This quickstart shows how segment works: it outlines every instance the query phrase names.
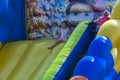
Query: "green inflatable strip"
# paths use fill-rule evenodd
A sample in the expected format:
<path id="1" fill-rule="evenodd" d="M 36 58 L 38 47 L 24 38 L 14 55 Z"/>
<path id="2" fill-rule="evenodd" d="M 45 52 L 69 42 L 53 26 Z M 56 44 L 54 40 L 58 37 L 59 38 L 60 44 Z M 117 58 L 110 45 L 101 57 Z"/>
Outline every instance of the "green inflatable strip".
<path id="1" fill-rule="evenodd" d="M 56 58 L 50 66 L 47 71 L 44 75 L 42 79 L 43 80 L 53 80 L 53 79 L 55 75 L 62 65 L 72 50 L 79 40 L 83 33 L 87 27 L 87 24 L 85 24 L 90 22 L 88 21 L 84 21 L 79 24 L 78 25 L 75 29 L 74 31 L 68 40 L 65 45 Z"/>

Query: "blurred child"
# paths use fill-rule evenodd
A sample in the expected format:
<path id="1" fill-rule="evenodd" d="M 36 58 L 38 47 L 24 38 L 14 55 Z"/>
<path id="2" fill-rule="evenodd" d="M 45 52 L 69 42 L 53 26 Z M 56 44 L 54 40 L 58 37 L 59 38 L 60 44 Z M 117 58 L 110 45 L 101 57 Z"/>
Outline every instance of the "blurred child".
<path id="1" fill-rule="evenodd" d="M 53 48 L 57 45 L 62 42 L 66 42 L 69 36 L 69 28 L 67 26 L 67 22 L 65 21 L 63 21 L 61 30 L 60 31 L 59 37 L 54 44 L 48 47 L 48 49 L 52 49 Z"/>
<path id="2" fill-rule="evenodd" d="M 103 13 L 103 16 L 98 19 L 94 20 L 94 22 L 99 22 L 99 24 L 97 28 L 98 31 L 99 29 L 102 25 L 103 23 L 110 19 L 110 14 L 106 9 Z"/>

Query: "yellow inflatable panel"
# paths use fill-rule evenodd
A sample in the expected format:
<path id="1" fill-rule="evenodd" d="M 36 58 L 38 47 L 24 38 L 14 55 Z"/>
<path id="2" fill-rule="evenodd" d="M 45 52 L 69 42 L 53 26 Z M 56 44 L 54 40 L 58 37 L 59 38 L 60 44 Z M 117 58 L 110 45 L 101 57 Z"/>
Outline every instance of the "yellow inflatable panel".
<path id="1" fill-rule="evenodd" d="M 120 21 L 120 8 L 119 10 L 120 6 L 120 0 L 117 0 L 117 1 L 113 8 L 111 16 L 111 19 L 119 19 Z"/>
<path id="2" fill-rule="evenodd" d="M 119 35 L 120 31 L 120 20 L 115 19 L 117 20 L 113 19 L 115 20 L 110 20 L 106 22 L 104 22 L 106 23 L 102 25 L 102 29 L 101 27 L 98 33 L 98 35 L 108 36 L 112 42 L 113 46 L 114 47 L 119 46 L 120 40 L 119 41 L 120 37 L 120 33 Z"/>
<path id="3" fill-rule="evenodd" d="M 64 43 L 62 43 L 57 46 L 52 50 L 48 50 L 47 47 L 52 44 L 53 44 L 54 40 L 39 40 L 37 41 L 21 41 L 8 43 L 1 49 L 0 54 L 0 80 L 41 80 L 41 78 L 51 63 L 55 58 L 61 49 L 64 45 Z"/>

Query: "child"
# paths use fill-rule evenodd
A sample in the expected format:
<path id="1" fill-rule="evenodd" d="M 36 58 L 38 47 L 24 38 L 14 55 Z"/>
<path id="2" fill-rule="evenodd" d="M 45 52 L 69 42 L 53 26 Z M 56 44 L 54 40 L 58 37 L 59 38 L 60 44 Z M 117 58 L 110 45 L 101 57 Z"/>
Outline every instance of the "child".
<path id="1" fill-rule="evenodd" d="M 99 29 L 102 25 L 103 23 L 110 19 L 110 14 L 106 9 L 103 13 L 103 16 L 98 19 L 94 20 L 94 22 L 99 22 L 99 24 L 97 28 L 98 31 Z"/>
<path id="2" fill-rule="evenodd" d="M 65 21 L 63 21 L 61 30 L 60 31 L 59 37 L 56 42 L 52 45 L 47 48 L 50 49 L 51 49 L 55 47 L 58 43 L 62 42 L 66 42 L 69 36 L 69 28 L 67 28 L 67 22 Z"/>

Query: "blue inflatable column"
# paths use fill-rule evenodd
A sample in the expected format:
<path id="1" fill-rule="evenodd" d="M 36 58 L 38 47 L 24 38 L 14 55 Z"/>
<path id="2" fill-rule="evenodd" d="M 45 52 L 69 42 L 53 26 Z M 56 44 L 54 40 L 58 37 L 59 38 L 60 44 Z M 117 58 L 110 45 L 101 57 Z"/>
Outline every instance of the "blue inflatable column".
<path id="1" fill-rule="evenodd" d="M 7 38 L 9 35 L 9 31 L 7 27 L 7 24 L 5 20 L 6 20 L 6 16 L 8 8 L 8 4 L 9 0 L 0 0 L 0 43 L 1 41 L 3 45 L 6 41 L 7 39 Z"/>
<path id="2" fill-rule="evenodd" d="M 0 0 L 0 43 L 1 41 L 3 45 L 4 44 L 8 41 L 15 41 L 22 40 L 26 39 L 26 27 L 25 22 L 26 24 L 25 20 L 26 16 L 25 18 L 25 0 L 16 0 L 18 1 L 14 0 Z"/>
<path id="3" fill-rule="evenodd" d="M 22 40 L 26 39 L 26 26 L 25 22 L 26 24 L 25 17 L 26 19 L 25 14 L 26 14 L 25 11 L 25 0 L 16 0 L 18 1 L 14 0 L 10 0 L 9 2 L 8 11 L 9 14 L 7 14 L 8 21 L 8 25 L 11 32 L 11 37 L 13 41 L 16 40 L 14 41 L 18 40 Z"/>

